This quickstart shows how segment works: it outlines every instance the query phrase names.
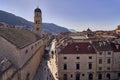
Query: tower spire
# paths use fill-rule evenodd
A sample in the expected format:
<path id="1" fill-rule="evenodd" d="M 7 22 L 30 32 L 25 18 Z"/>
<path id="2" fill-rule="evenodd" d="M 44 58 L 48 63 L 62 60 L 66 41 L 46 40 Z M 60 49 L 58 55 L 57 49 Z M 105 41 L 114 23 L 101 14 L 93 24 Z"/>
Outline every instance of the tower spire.
<path id="1" fill-rule="evenodd" d="M 39 8 L 39 6 L 36 7 Z"/>

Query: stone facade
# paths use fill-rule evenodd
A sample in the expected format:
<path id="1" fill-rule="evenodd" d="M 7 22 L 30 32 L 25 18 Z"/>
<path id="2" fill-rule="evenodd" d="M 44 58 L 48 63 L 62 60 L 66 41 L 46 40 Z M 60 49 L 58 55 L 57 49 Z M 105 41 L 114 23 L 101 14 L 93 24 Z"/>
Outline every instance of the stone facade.
<path id="1" fill-rule="evenodd" d="M 58 61 L 57 59 L 58 67 L 58 75 L 60 80 L 119 80 L 120 78 L 120 48 L 120 44 L 110 43 L 103 41 L 95 41 L 89 42 L 92 46 L 95 51 L 94 55 L 93 53 L 86 52 L 88 48 L 88 50 L 92 50 L 88 44 L 88 47 L 84 47 L 83 43 L 87 43 L 86 41 L 84 42 L 79 42 L 75 45 L 74 46 L 75 42 L 71 43 L 68 43 L 68 45 L 64 47 L 64 48 L 60 50 L 57 56 L 58 56 Z M 84 52 L 82 51 L 85 50 Z M 81 44 L 81 48 L 80 46 Z"/>
<path id="2" fill-rule="evenodd" d="M 17 69 L 16 69 L 8 59 L 4 57 L 3 60 L 1 57 L 0 64 L 0 80 L 10 80 L 12 75 L 12 80 L 17 80 L 17 73 L 15 77 L 13 77 L 13 73 L 15 73 Z"/>
<path id="3" fill-rule="evenodd" d="M 89 54 L 91 55 L 85 54 L 73 54 L 75 55 L 71 54 L 59 54 L 58 61 L 58 74 L 60 79 L 65 80 L 64 78 L 64 74 L 67 74 L 67 80 L 76 80 L 76 75 L 79 74 L 80 75 L 78 79 L 81 80 L 88 80 L 89 75 L 92 74 L 93 75 L 93 79 L 95 79 L 96 73 L 96 60 L 95 62 L 96 58 L 96 55 L 94 54 Z M 80 65 L 80 69 L 77 70 L 76 68 L 76 64 L 79 64 Z M 67 68 L 68 66 L 67 70 L 64 70 L 64 64 L 67 64 Z M 92 63 L 92 69 L 89 69 L 89 63 Z M 89 57 L 92 57 L 92 59 L 89 59 Z M 68 58 L 65 60 L 64 57 Z M 80 59 L 77 59 L 78 56 Z"/>
<path id="4" fill-rule="evenodd" d="M 1 53 L 0 57 L 5 57 L 9 60 L 10 60 L 13 65 L 9 70 L 4 73 L 6 74 L 2 74 L 2 79 L 0 79 L 1 80 L 33 80 L 34 74 L 35 76 L 36 70 L 37 70 L 42 58 L 46 44 L 49 39 L 48 35 L 40 36 L 44 34 L 42 34 L 42 24 L 41 11 L 38 7 L 36 10 L 35 8 L 35 21 L 34 32 L 32 32 L 28 30 L 17 29 L 11 28 L 0 28 L 0 55 Z M 22 41 L 26 41 L 27 42 L 25 42 Z M 23 43 L 22 43 L 20 42 L 24 42 Z M 15 70 L 14 68 L 15 66 Z M 37 29 L 38 28 L 40 29 Z"/>

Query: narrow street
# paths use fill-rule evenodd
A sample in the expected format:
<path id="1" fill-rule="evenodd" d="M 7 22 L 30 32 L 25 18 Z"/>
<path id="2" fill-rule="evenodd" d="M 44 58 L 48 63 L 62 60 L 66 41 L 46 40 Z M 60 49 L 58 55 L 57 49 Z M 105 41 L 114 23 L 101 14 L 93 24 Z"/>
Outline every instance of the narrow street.
<path id="1" fill-rule="evenodd" d="M 57 70 L 56 61 L 56 57 L 54 51 L 55 53 L 55 43 L 56 43 L 54 39 L 51 43 L 51 45 L 49 45 L 50 47 L 49 46 L 50 50 L 44 54 L 41 62 L 35 76 L 33 80 L 58 80 L 57 77 Z"/>

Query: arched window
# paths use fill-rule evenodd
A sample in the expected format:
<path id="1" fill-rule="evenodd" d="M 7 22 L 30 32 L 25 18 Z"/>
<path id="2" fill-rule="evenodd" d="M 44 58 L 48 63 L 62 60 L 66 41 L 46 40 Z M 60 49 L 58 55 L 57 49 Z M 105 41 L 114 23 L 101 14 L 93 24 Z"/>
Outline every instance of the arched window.
<path id="1" fill-rule="evenodd" d="M 80 74 L 78 72 L 76 75 L 76 80 L 80 80 Z"/>
<path id="2" fill-rule="evenodd" d="M 93 80 L 93 74 L 91 72 L 89 75 L 89 79 L 87 80 Z"/>
<path id="3" fill-rule="evenodd" d="M 110 74 L 109 73 L 106 75 L 107 79 L 111 80 L 110 79 Z"/>

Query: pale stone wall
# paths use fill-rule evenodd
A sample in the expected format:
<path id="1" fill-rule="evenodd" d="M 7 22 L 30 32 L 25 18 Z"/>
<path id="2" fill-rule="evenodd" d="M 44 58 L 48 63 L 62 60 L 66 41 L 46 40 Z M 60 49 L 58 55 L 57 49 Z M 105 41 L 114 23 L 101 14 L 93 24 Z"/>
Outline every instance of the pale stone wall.
<path id="1" fill-rule="evenodd" d="M 13 63 L 15 64 L 13 65 L 18 65 L 19 55 L 19 50 L 12 44 L 5 39 L 0 36 L 0 57 L 5 57 Z"/>
<path id="2" fill-rule="evenodd" d="M 35 54 L 31 59 L 23 68 L 21 71 L 21 80 L 26 80 L 26 77 L 29 72 L 30 76 L 29 74 L 29 80 L 32 80 L 35 74 L 40 62 L 42 58 L 42 56 L 44 52 L 44 46 L 42 46 L 33 54 Z M 28 54 L 29 54 L 29 53 L 28 52 Z"/>
<path id="3" fill-rule="evenodd" d="M 22 67 L 31 56 L 35 54 L 38 49 L 43 45 L 43 43 L 42 39 L 38 41 L 28 46 L 27 46 L 24 48 L 20 50 L 20 54 L 19 67 Z M 26 52 L 27 49 L 27 54 Z"/>
<path id="4" fill-rule="evenodd" d="M 118 79 L 119 78 L 120 80 L 120 77 L 118 77 L 118 73 L 120 73 L 120 52 L 114 52 L 114 56 L 113 60 L 114 62 L 113 66 L 114 76 L 115 77 Z"/>
<path id="5" fill-rule="evenodd" d="M 89 73 L 92 73 L 93 75 L 93 80 L 98 80 L 98 74 L 101 73 L 102 75 L 102 80 L 107 80 L 107 76 L 108 72 L 110 74 L 110 78 L 113 80 L 114 79 L 118 79 L 118 73 L 120 73 L 120 55 L 119 51 L 117 54 L 117 52 L 115 53 L 111 51 L 102 51 L 102 55 L 98 54 L 100 53 L 98 51 L 97 54 L 58 54 L 58 75 L 60 79 L 63 79 L 63 75 L 66 74 L 67 74 L 68 79 L 71 80 L 75 80 L 76 74 L 76 73 L 80 73 L 80 76 L 81 80 L 88 80 Z M 88 63 L 91 62 L 92 62 L 93 67 L 90 71 L 88 68 Z M 80 70 L 76 70 L 76 63 L 80 63 Z M 63 64 L 67 64 L 67 70 L 64 70 L 63 68 Z M 111 61 L 109 65 L 107 62 L 107 60 L 108 58 L 112 60 Z M 99 59 L 102 59 L 102 64 L 99 64 Z M 77 56 L 81 57 L 79 58 L 81 59 L 76 59 Z M 92 59 L 87 58 L 90 56 L 92 56 Z M 102 67 L 102 70 L 99 70 L 99 67 Z M 71 79 L 71 75 L 72 73 L 73 77 Z M 111 54 L 108 54 L 108 52 L 111 52 Z M 64 59 L 64 57 L 67 57 L 67 59 Z M 107 69 L 109 66 L 110 70 Z M 84 76 L 81 75 L 84 74 Z"/>
<path id="6" fill-rule="evenodd" d="M 117 65 L 114 61 L 115 58 L 117 58 L 117 56 L 114 57 L 114 55 L 115 55 L 117 54 L 111 51 L 102 51 L 101 54 L 102 52 L 101 56 L 99 53 L 101 52 L 97 52 L 97 76 L 98 78 L 98 74 L 101 73 L 102 75 L 102 79 L 105 80 L 107 79 L 106 75 L 107 77 L 107 73 L 110 73 L 110 78 L 112 79 L 116 79 L 117 77 L 117 75 L 115 71 L 114 73 L 115 70 L 118 71 L 116 67 L 117 67 Z M 110 64 L 107 63 L 107 59 L 110 59 L 111 60 Z M 99 59 L 102 59 L 102 64 L 99 64 Z M 99 70 L 99 67 L 103 68 L 101 69 L 103 70 Z M 111 53 L 109 56 L 108 52 L 112 52 Z M 108 68 L 109 66 L 110 70 Z M 119 61 L 118 58 L 117 60 Z"/>
<path id="7" fill-rule="evenodd" d="M 26 80 L 26 77 L 28 73 L 30 74 L 29 77 L 30 80 L 32 80 L 38 67 L 41 60 L 42 54 L 43 56 L 45 46 L 42 40 L 42 39 L 37 41 L 37 42 L 34 43 L 25 47 L 26 48 L 20 49 L 16 48 L 15 46 L 6 40 L 4 38 L 0 37 L 0 45 L 1 43 L 0 48 L 0 53 L 1 53 L 0 57 L 7 57 L 11 62 L 12 60 L 12 63 L 16 65 L 18 68 L 23 68 L 19 71 L 20 73 L 20 80 Z M 15 78 L 15 79 L 12 80 L 19 80 Z M 6 80 L 6 79 L 7 78 L 3 79 Z M 27 49 L 27 54 L 26 52 Z"/>
<path id="8" fill-rule="evenodd" d="M 96 54 L 59 54 L 58 57 L 58 74 L 59 78 L 62 78 L 63 80 L 63 74 L 66 74 L 64 73 L 68 74 L 68 79 L 70 80 L 74 80 L 76 79 L 75 75 L 76 77 L 76 73 L 80 73 L 80 76 L 81 80 L 87 80 L 88 78 L 89 73 L 92 73 L 93 75 L 93 79 L 95 80 L 96 72 Z M 76 70 L 76 63 L 79 63 L 80 65 L 80 69 L 78 70 Z M 67 70 L 63 70 L 63 64 L 66 63 L 67 65 Z M 92 70 L 88 69 L 88 63 L 92 63 L 92 69 L 90 69 Z M 80 59 L 76 59 L 76 57 L 78 57 L 79 55 Z M 89 56 L 93 57 L 91 58 L 93 59 L 89 59 Z M 64 57 L 68 57 L 67 58 L 65 61 Z M 72 79 L 71 76 L 71 75 L 73 75 Z M 84 74 L 84 76 L 81 75 Z"/>
<path id="9" fill-rule="evenodd" d="M 8 80 L 9 78 L 13 80 L 18 80 L 18 76 L 16 75 L 15 77 L 11 78 L 11 77 L 16 70 L 14 67 L 9 68 L 3 75 L 2 73 L 2 79 L 0 79 L 1 80 Z"/>
<path id="10" fill-rule="evenodd" d="M 102 70 L 100 70 L 101 71 L 111 71 L 112 70 L 113 60 L 113 52 L 111 51 L 104 51 L 100 52 L 103 54 L 100 55 L 98 51 L 97 53 L 97 70 L 99 71 L 99 69 L 98 68 L 101 67 L 102 67 Z M 107 63 L 107 59 L 110 59 L 111 61 L 111 63 L 109 64 Z M 102 59 L 102 64 L 99 64 L 99 59 Z M 110 67 L 110 70 L 107 70 L 107 67 Z M 108 52 L 111 52 L 110 56 L 109 54 L 108 56 Z"/>
<path id="11" fill-rule="evenodd" d="M 114 65 L 113 70 L 116 71 L 120 71 L 120 52 L 114 52 L 114 58 L 113 62 L 114 60 Z"/>

